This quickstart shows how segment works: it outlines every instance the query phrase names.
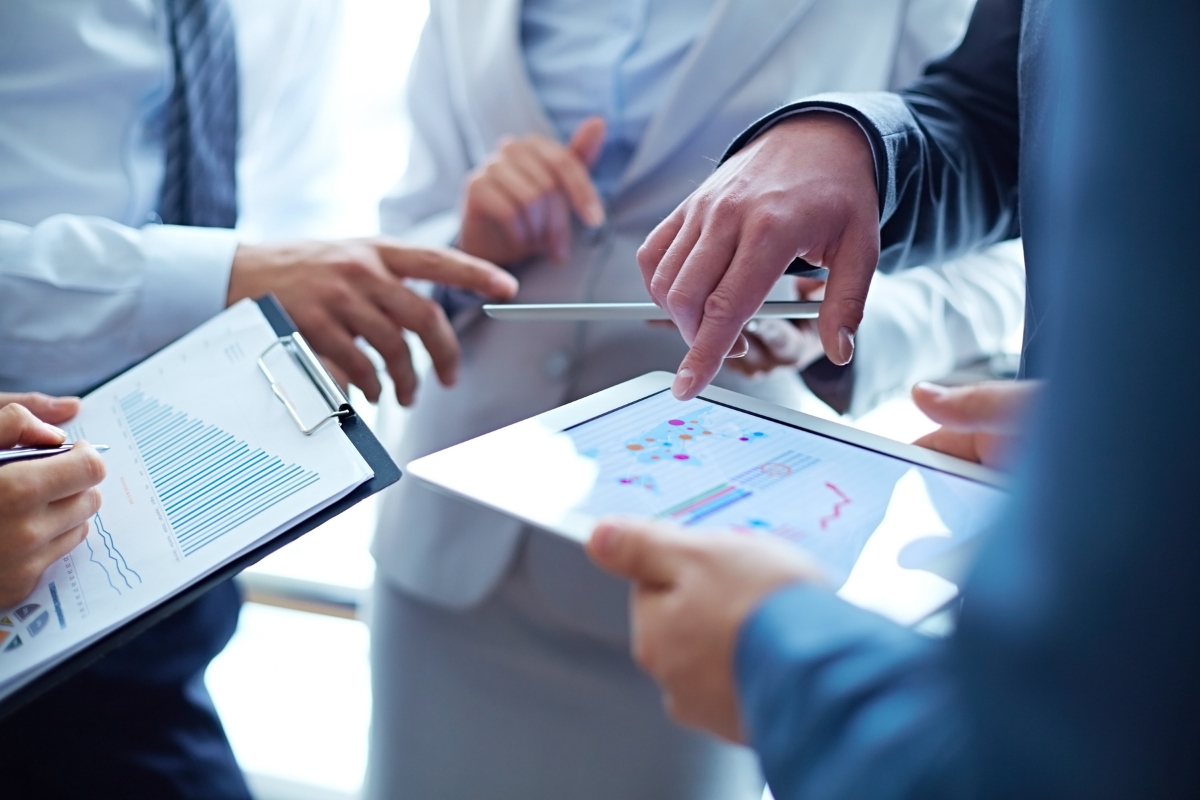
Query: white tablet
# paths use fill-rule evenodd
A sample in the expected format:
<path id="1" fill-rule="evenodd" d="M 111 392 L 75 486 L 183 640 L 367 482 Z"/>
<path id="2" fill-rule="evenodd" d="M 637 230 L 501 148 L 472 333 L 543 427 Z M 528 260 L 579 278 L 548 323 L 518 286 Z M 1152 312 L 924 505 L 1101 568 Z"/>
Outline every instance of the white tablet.
<path id="1" fill-rule="evenodd" d="M 820 560 L 844 599 L 911 625 L 953 600 L 971 543 L 992 521 L 1005 496 L 1000 475 L 981 466 L 894 441 L 711 386 L 692 401 L 677 402 L 668 391 L 674 375 L 657 371 L 410 463 L 408 474 L 437 488 L 578 541 L 585 542 L 598 519 L 610 515 L 644 515 L 702 531 L 719 527 L 750 536 L 775 536 L 802 546 Z"/>
<path id="2" fill-rule="evenodd" d="M 569 322 L 666 320 L 670 318 L 665 310 L 651 302 L 617 302 L 607 303 L 590 303 L 506 304 L 483 304 L 482 309 L 487 316 L 501 321 L 562 321 Z M 765 301 L 753 319 L 816 319 L 819 315 L 821 301 Z"/>

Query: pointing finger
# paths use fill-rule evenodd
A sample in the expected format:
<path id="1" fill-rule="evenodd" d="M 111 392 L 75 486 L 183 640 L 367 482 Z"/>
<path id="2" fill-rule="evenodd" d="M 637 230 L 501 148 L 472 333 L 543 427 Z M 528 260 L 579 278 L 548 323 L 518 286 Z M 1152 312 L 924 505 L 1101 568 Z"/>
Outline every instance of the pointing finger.
<path id="1" fill-rule="evenodd" d="M 517 294 L 518 282 L 510 273 L 491 263 L 454 249 L 438 249 L 405 246 L 396 241 L 384 238 L 375 242 L 375 246 L 387 268 L 395 277 L 422 279 L 475 291 L 492 299 L 507 300 Z"/>
<path id="2" fill-rule="evenodd" d="M 65 432 L 54 426 L 41 421 L 27 408 L 17 403 L 11 403 L 0 409 L 0 447 L 9 448 L 17 445 L 36 446 L 56 446 L 62 444 L 66 438 Z"/>

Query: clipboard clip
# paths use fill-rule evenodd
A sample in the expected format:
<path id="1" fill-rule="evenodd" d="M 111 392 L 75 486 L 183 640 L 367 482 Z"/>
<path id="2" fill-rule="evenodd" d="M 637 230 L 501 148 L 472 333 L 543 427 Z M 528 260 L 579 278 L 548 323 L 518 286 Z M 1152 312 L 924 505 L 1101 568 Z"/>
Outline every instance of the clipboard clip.
<path id="1" fill-rule="evenodd" d="M 258 366 L 269 382 L 275 395 L 284 405 L 303 434 L 309 437 L 331 420 L 352 417 L 354 413 L 347 397 L 325 369 L 319 359 L 298 331 L 277 339 L 258 358 Z M 298 409 L 283 385 L 271 371 L 266 362 L 269 355 L 277 348 L 281 348 L 288 353 L 316 388 L 328 409 L 328 413 L 311 425 L 306 425 Z"/>

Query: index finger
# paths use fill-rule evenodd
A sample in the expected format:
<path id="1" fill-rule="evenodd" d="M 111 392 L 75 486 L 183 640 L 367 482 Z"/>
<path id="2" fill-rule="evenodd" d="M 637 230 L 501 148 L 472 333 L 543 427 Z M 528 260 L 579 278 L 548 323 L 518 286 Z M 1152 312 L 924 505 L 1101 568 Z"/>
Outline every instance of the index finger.
<path id="1" fill-rule="evenodd" d="M 39 392 L 30 392 L 26 393 L 0 393 L 0 408 L 10 403 L 17 403 L 28 409 L 40 420 L 56 425 L 72 418 L 78 413 L 80 406 L 80 397 L 52 397 Z"/>
<path id="2" fill-rule="evenodd" d="M 552 171 L 559 185 L 565 193 L 574 212 L 587 226 L 596 227 L 604 222 L 604 208 L 598 192 L 593 183 L 586 167 L 570 150 L 557 143 L 539 137 L 533 140 L 534 149 L 543 164 Z"/>
<path id="3" fill-rule="evenodd" d="M 673 395 L 680 400 L 693 399 L 712 381 L 742 335 L 742 329 L 758 310 L 790 259 L 790 254 L 780 249 L 783 245 L 775 239 L 768 237 L 755 241 L 744 239 L 739 243 L 728 270 L 704 302 L 703 315 L 688 353 L 682 361 L 672 388 Z M 779 270 L 761 268 L 763 264 L 780 264 Z"/>
<path id="4" fill-rule="evenodd" d="M 386 239 L 375 242 L 375 247 L 386 267 L 397 277 L 423 279 L 467 289 L 497 300 L 511 299 L 517 292 L 518 282 L 510 273 L 491 263 L 451 248 L 439 249 L 406 246 Z"/>
<path id="5" fill-rule="evenodd" d="M 586 546 L 588 554 L 597 565 L 615 574 L 640 584 L 659 588 L 674 585 L 678 571 L 678 560 L 676 534 L 664 524 L 647 521 L 614 519 L 603 521 L 596 527 Z"/>
<path id="6" fill-rule="evenodd" d="M 56 446 L 62 444 L 66 438 L 65 432 L 54 426 L 39 420 L 31 411 L 21 404 L 13 402 L 0 409 L 0 447 L 9 448 L 17 445 L 36 446 Z"/>

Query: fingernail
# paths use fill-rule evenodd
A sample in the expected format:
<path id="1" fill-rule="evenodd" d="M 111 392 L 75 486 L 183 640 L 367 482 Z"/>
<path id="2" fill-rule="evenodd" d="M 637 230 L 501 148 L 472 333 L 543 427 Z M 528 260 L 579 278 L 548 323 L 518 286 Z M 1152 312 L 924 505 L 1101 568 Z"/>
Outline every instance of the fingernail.
<path id="1" fill-rule="evenodd" d="M 66 409 L 75 403 L 79 401 L 79 397 L 65 397 L 61 398 L 55 398 L 51 400 L 49 404 L 50 408 L 57 411 Z"/>
<path id="2" fill-rule="evenodd" d="M 67 435 L 65 431 L 57 426 L 46 423 L 42 423 L 47 429 L 65 439 Z"/>
<path id="3" fill-rule="evenodd" d="M 839 353 L 842 365 L 849 363 L 853 357 L 855 346 L 855 333 L 848 327 L 844 326 L 838 331 L 839 343 Z"/>
<path id="4" fill-rule="evenodd" d="M 926 381 L 920 381 L 913 387 L 922 391 L 940 398 L 946 395 L 948 391 L 946 387 Z"/>
<path id="5" fill-rule="evenodd" d="M 598 227 L 604 224 L 605 220 L 605 211 L 602 204 L 598 202 L 595 202 L 590 205 L 588 217 L 589 216 L 588 224 L 592 227 Z"/>
<path id="6" fill-rule="evenodd" d="M 493 294 L 504 295 L 514 294 L 518 288 L 518 284 L 515 278 L 508 276 L 496 276 L 491 282 Z"/>
<path id="7" fill-rule="evenodd" d="M 690 368 L 684 367 L 678 371 L 672 386 L 672 394 L 678 399 L 683 399 L 690 389 L 694 381 L 694 373 Z"/>

